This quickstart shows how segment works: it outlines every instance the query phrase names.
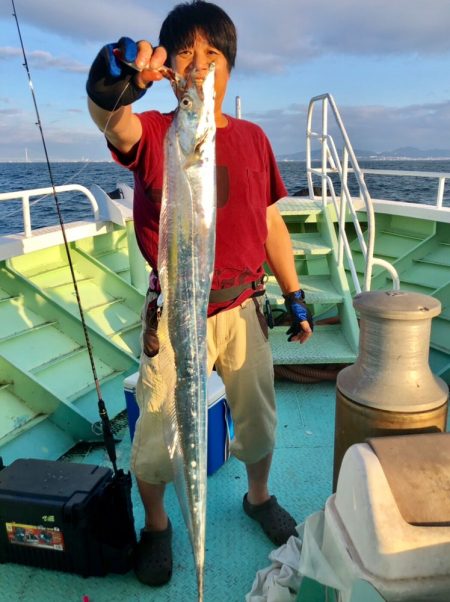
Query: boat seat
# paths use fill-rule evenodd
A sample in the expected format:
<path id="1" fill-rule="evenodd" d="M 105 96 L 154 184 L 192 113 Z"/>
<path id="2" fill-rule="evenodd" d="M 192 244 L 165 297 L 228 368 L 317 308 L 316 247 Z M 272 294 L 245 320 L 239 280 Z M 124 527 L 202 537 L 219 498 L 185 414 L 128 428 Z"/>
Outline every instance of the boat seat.
<path id="1" fill-rule="evenodd" d="M 421 433 L 421 434 L 392 436 L 369 438 L 367 442 L 376 454 L 390 487 L 400 513 L 407 523 L 418 526 L 450 526 L 450 506 L 449 502 L 450 484 L 450 433 Z"/>

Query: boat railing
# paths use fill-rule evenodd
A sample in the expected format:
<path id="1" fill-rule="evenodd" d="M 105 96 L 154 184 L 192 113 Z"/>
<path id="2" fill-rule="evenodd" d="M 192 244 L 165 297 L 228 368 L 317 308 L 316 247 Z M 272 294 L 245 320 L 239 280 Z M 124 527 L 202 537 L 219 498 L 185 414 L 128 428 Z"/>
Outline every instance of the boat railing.
<path id="1" fill-rule="evenodd" d="M 53 187 L 40 188 L 6 193 L 0 193 L 0 202 L 4 202 L 14 200 L 22 200 L 22 210 L 24 233 L 25 238 L 32 237 L 32 230 L 30 206 L 30 199 L 41 196 L 52 195 L 54 191 Z M 91 191 L 82 185 L 71 184 L 67 185 L 54 186 L 57 194 L 69 192 L 79 192 L 85 195 L 89 202 L 93 211 L 94 219 L 96 221 L 100 219 L 100 212 L 98 203 Z"/>
<path id="2" fill-rule="evenodd" d="M 450 173 L 446 172 L 433 172 L 409 170 L 398 170 L 376 169 L 371 169 L 361 168 L 361 172 L 365 175 L 368 174 L 370 175 L 414 177 L 430 179 L 437 179 L 438 183 L 437 187 L 435 200 L 432 205 L 441 210 L 444 206 L 444 198 L 446 181 L 450 179 Z M 348 172 L 352 173 L 353 169 L 349 169 Z"/>
<path id="3" fill-rule="evenodd" d="M 391 276 L 394 290 L 398 290 L 400 286 L 399 276 L 393 265 L 383 259 L 374 257 L 375 229 L 375 217 L 371 198 L 364 179 L 364 173 L 360 168 L 341 117 L 333 97 L 329 94 L 324 94 L 312 98 L 308 106 L 306 141 L 306 166 L 309 194 L 311 198 L 315 198 L 313 176 L 319 177 L 321 181 L 322 203 L 325 208 L 330 197 L 338 219 L 338 264 L 343 267 L 346 258 L 356 292 L 361 292 L 361 287 L 346 232 L 346 215 L 351 216 L 365 263 L 363 282 L 363 290 L 370 291 L 373 267 L 377 265 L 385 269 Z M 357 214 L 348 185 L 348 174 L 350 170 L 354 173 L 367 216 L 367 234 L 365 239 Z M 342 158 L 340 158 L 333 138 L 329 132 L 329 108 L 342 138 Z M 312 167 L 312 140 L 318 140 L 321 145 L 321 160 L 319 167 Z M 317 104 L 321 104 L 321 124 L 320 133 L 312 130 L 314 109 Z M 339 199 L 336 194 L 334 184 L 330 174 L 339 174 L 341 189 Z"/>

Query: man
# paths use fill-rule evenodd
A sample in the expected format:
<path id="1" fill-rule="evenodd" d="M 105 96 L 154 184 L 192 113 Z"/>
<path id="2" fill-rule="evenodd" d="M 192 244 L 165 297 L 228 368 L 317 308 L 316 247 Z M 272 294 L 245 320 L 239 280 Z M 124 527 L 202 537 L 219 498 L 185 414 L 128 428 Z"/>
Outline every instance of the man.
<path id="1" fill-rule="evenodd" d="M 286 192 L 267 138 L 258 126 L 223 114 L 222 106 L 236 54 L 236 30 L 228 15 L 214 4 L 202 0 L 178 5 L 169 13 L 161 28 L 159 46 L 154 49 L 147 40 L 136 44 L 126 37 L 103 48 L 92 65 L 87 85 L 90 115 L 104 133 L 115 160 L 135 173 L 134 217 L 137 239 L 143 255 L 153 269 L 144 312 L 143 349 L 137 392 L 140 414 L 133 443 L 132 463 L 146 514 L 146 523 L 136 550 L 135 571 L 139 580 L 150 585 L 161 585 L 170 579 L 172 569 L 171 524 L 164 507 L 165 484 L 171 480 L 171 469 L 163 439 L 161 406 L 165 400 L 154 398 L 152 385 L 159 376 L 158 366 L 160 354 L 155 321 L 158 284 L 156 275 L 159 219 L 163 171 L 163 141 L 174 115 L 151 111 L 135 114 L 130 107 L 153 83 L 163 79 L 164 64 L 185 78 L 194 70 L 199 80 L 215 62 L 215 96 L 217 195 L 216 255 L 208 315 L 208 370 L 215 366 L 224 383 L 234 422 L 235 436 L 230 451 L 246 464 L 249 489 L 243 500 L 244 512 L 259 522 L 273 543 L 281 546 L 295 530 L 295 521 L 268 492 L 268 480 L 271 463 L 276 423 L 272 360 L 261 303 L 264 279 L 263 264 L 266 259 L 282 290 L 292 318 L 290 340 L 304 343 L 312 335 L 312 317 L 305 304 L 295 268 L 289 234 L 275 204 Z M 142 71 L 132 71 L 124 63 L 133 61 Z"/>

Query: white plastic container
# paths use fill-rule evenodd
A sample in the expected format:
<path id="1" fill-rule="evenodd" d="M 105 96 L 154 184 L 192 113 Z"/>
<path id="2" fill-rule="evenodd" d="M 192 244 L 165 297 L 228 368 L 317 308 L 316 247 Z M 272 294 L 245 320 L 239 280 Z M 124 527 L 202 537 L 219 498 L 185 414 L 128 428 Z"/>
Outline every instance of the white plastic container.
<path id="1" fill-rule="evenodd" d="M 403 519 L 377 456 L 370 446 L 364 443 L 351 446 L 345 454 L 339 476 L 336 493 L 327 500 L 324 514 L 323 537 L 321 545 L 323 555 L 337 571 L 343 581 L 359 578 L 371 582 L 387 601 L 423 602 L 434 601 L 448 602 L 450 598 L 450 526 L 414 526 Z"/>

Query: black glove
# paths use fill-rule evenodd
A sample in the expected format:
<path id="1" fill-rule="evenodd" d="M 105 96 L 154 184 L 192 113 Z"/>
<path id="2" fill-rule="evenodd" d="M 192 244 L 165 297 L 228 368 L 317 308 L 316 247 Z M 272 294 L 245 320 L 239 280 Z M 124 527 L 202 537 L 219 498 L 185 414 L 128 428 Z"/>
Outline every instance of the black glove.
<path id="1" fill-rule="evenodd" d="M 146 91 L 135 84 L 133 76 L 137 74 L 135 70 L 122 61 L 133 63 L 137 55 L 137 43 L 127 37 L 122 37 L 118 42 L 105 45 L 95 59 L 90 69 L 86 86 L 87 93 L 93 102 L 101 108 L 110 111 L 116 110 L 122 106 L 131 104 L 143 96 Z"/>
<path id="2" fill-rule="evenodd" d="M 288 342 L 296 335 L 302 331 L 302 329 L 299 322 L 308 321 L 312 331 L 314 327 L 313 322 L 313 316 L 312 314 L 304 302 L 305 297 L 303 289 L 299 289 L 298 291 L 293 292 L 283 295 L 285 302 L 285 306 L 291 317 L 292 323 L 286 334 L 288 335 Z"/>
<path id="3" fill-rule="evenodd" d="M 151 358 L 157 355 L 159 351 L 159 341 L 157 331 L 160 314 L 161 313 L 160 309 L 157 305 L 157 299 L 155 299 L 149 303 L 148 303 L 145 320 L 145 328 L 143 334 L 143 350 L 146 356 Z"/>

